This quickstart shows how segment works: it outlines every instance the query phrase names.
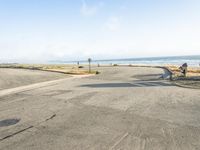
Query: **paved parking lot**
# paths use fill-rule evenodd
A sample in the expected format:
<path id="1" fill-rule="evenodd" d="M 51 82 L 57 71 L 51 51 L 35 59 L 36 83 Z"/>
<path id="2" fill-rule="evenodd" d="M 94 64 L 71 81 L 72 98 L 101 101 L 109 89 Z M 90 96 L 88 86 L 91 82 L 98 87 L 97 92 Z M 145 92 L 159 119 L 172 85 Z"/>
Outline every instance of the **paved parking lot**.
<path id="1" fill-rule="evenodd" d="M 29 81 L 25 84 L 20 85 L 18 89 L 16 86 L 8 88 L 15 88 L 12 92 L 0 96 L 0 149 L 5 150 L 36 150 L 40 149 L 45 150 L 53 150 L 57 149 L 62 150 L 70 149 L 75 150 L 96 150 L 122 149 L 127 150 L 131 149 L 138 150 L 185 150 L 200 149 L 200 94 L 199 90 L 176 87 L 167 80 L 163 80 L 163 74 L 167 75 L 166 71 L 158 68 L 122 67 L 101 67 L 97 69 L 102 73 L 98 75 L 81 78 L 71 77 L 71 78 L 60 75 L 48 73 L 52 78 L 49 80 L 56 80 L 47 84 L 40 80 L 35 82 Z M 5 77 L 2 72 L 1 79 Z M 0 92 L 5 91 L 2 87 Z M 24 85 L 30 84 L 28 88 Z M 20 91 L 21 86 L 25 86 Z M 9 70 L 3 70 L 9 73 Z M 37 82 L 37 86 L 33 85 Z M 17 75 L 20 76 L 20 71 Z"/>

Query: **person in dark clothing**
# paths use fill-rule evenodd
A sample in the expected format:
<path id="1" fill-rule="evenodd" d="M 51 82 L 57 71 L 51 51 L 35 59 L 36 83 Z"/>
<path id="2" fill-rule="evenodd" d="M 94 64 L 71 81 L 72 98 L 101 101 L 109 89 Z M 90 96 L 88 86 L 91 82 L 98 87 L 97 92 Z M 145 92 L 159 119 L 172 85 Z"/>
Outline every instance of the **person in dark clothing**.
<path id="1" fill-rule="evenodd" d="M 180 68 L 181 72 L 183 73 L 184 77 L 186 77 L 188 64 L 186 63 L 184 63 Z"/>

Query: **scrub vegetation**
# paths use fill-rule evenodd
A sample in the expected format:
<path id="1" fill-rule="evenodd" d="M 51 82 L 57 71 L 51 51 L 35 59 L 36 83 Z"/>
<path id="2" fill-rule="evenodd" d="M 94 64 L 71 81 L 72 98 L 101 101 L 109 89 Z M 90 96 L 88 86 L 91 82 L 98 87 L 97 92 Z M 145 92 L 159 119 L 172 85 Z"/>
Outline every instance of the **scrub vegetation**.
<path id="1" fill-rule="evenodd" d="M 1 64 L 0 67 L 3 68 L 9 68 L 24 69 L 39 70 L 44 71 L 57 72 L 67 74 L 76 75 L 80 75 L 95 74 L 99 74 L 99 72 L 97 71 L 91 70 L 91 72 L 89 72 L 88 67 L 88 66 L 69 65 L 63 64 Z"/>

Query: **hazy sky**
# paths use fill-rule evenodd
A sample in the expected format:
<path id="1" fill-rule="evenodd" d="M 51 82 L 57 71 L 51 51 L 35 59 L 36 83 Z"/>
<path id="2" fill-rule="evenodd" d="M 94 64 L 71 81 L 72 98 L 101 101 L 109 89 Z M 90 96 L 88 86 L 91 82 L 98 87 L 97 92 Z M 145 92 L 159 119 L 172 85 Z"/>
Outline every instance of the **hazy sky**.
<path id="1" fill-rule="evenodd" d="M 14 60 L 24 62 L 41 62 L 49 60 L 61 59 L 68 60 L 79 60 L 91 57 L 94 59 L 125 58 L 155 56 L 186 55 L 193 55 L 200 54 L 200 0 L 0 0 L 0 61 Z"/>

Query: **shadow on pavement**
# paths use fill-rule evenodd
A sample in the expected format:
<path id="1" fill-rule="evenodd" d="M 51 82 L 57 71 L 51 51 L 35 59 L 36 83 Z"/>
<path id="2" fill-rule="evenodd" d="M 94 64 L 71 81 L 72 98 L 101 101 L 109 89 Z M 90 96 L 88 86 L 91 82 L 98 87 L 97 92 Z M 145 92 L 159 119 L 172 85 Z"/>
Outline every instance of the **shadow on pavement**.
<path id="1" fill-rule="evenodd" d="M 173 85 L 169 83 L 159 82 L 139 82 L 135 83 L 108 83 L 92 84 L 88 84 L 80 86 L 83 87 L 100 88 L 113 88 L 111 87 L 115 88 L 128 87 L 149 87 L 164 86 L 173 86 Z"/>
<path id="2" fill-rule="evenodd" d="M 132 76 L 132 78 L 141 79 L 139 80 L 146 81 L 151 81 L 158 80 L 169 79 L 171 74 L 168 70 L 164 69 L 163 68 L 164 72 L 162 75 L 162 73 L 156 74 L 140 74 Z"/>

